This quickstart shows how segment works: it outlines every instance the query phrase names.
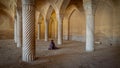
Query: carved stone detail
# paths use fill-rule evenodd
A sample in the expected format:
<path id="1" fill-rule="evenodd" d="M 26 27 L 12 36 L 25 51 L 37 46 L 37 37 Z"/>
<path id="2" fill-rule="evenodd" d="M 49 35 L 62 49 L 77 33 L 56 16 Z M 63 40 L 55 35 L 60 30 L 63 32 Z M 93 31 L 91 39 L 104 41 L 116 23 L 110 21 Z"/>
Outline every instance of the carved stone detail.
<path id="1" fill-rule="evenodd" d="M 22 0 L 23 2 L 23 42 L 22 55 L 22 60 L 26 62 L 29 62 L 34 60 L 35 58 L 35 12 L 34 5 L 31 5 L 32 3 L 34 1 L 30 0 Z M 30 2 L 31 4 L 24 5 L 25 4 Z"/>

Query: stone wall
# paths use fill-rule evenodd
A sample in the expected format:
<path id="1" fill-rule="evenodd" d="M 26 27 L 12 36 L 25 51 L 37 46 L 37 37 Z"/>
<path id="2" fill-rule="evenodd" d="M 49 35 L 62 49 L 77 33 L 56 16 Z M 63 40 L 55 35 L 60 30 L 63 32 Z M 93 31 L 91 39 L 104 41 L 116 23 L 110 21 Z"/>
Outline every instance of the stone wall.
<path id="1" fill-rule="evenodd" d="M 105 44 L 118 43 L 120 42 L 120 18 L 119 20 L 120 14 L 120 0 L 100 0 L 97 4 L 97 8 L 95 14 L 95 41 L 105 43 Z M 65 13 L 63 20 L 63 38 L 66 40 L 73 40 L 78 41 L 85 42 L 86 26 L 85 15 L 82 3 L 82 0 L 71 0 L 71 1 L 66 10 Z M 5 8 L 4 10 L 3 7 L 1 11 L 0 12 L 0 39 L 13 39 L 14 30 L 13 25 L 14 27 L 13 15 L 14 17 L 14 12 L 9 9 Z M 49 23 L 53 23 L 48 26 L 53 26 L 49 29 L 49 37 L 51 37 L 50 35 L 55 36 L 56 39 L 57 37 L 57 21 L 56 17 L 55 12 L 54 12 L 51 17 Z M 44 19 L 42 19 L 41 24 L 41 38 L 44 39 L 44 29 L 45 31 L 44 23 Z M 36 28 L 36 36 L 37 34 L 37 26 Z M 1 1 L 0 4 L 2 7 Z"/>
<path id="2" fill-rule="evenodd" d="M 97 5 L 97 7 L 95 15 L 95 41 L 105 43 L 103 44 L 119 43 L 120 41 L 120 18 L 119 20 L 120 12 L 119 14 L 120 10 L 120 1 L 113 1 L 115 0 L 111 1 L 110 0 L 106 1 L 103 1 L 101 0 Z M 73 40 L 85 42 L 85 34 L 86 30 L 85 17 L 85 13 L 81 9 L 79 12 L 75 10 L 73 12 L 72 11 L 70 16 L 71 17 L 65 18 L 63 22 L 64 23 L 63 27 L 64 25 L 63 29 L 64 28 L 63 32 L 64 36 L 64 39 L 67 39 L 67 37 L 71 40 Z M 67 19 L 69 20 L 67 22 L 66 18 Z M 79 10 L 79 6 L 77 9 Z M 73 7 L 71 8 L 76 8 L 74 7 Z"/>
<path id="3" fill-rule="evenodd" d="M 13 37 L 14 32 L 13 34 L 14 28 L 14 10 L 15 4 L 15 0 L 0 0 L 0 39 L 13 39 L 14 35 Z"/>

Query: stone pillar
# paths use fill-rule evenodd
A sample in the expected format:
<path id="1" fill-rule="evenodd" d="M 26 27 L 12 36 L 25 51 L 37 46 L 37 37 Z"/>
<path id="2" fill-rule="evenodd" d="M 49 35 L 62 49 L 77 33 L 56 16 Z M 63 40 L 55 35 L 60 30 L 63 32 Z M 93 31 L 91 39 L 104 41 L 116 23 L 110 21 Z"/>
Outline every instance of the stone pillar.
<path id="1" fill-rule="evenodd" d="M 40 40 L 40 23 L 38 23 L 38 35 L 37 39 Z"/>
<path id="2" fill-rule="evenodd" d="M 86 15 L 86 50 L 87 52 L 94 51 L 94 14 L 92 4 L 92 0 L 87 1 L 89 0 L 84 0 L 84 7 Z"/>
<path id="3" fill-rule="evenodd" d="M 14 40 L 16 44 L 17 42 L 17 23 L 16 18 L 15 16 L 14 25 Z"/>
<path id="4" fill-rule="evenodd" d="M 19 9 L 18 7 L 17 12 L 17 47 L 21 47 L 22 45 L 22 9 Z"/>
<path id="5" fill-rule="evenodd" d="M 93 51 L 94 49 L 94 15 L 90 14 L 87 14 L 86 17 L 86 51 Z"/>
<path id="6" fill-rule="evenodd" d="M 57 17 L 58 21 L 58 44 L 61 45 L 62 43 L 62 37 L 63 39 L 62 34 L 62 20 L 60 16 L 60 13 L 58 12 L 56 12 Z"/>
<path id="7" fill-rule="evenodd" d="M 22 8 L 23 16 L 22 14 L 23 18 L 23 41 L 22 56 L 22 60 L 26 62 L 30 62 L 34 60 L 35 58 L 35 13 L 34 0 L 22 0 L 22 6 L 23 10 Z"/>
<path id="8" fill-rule="evenodd" d="M 48 41 L 48 23 L 45 19 L 45 41 Z"/>

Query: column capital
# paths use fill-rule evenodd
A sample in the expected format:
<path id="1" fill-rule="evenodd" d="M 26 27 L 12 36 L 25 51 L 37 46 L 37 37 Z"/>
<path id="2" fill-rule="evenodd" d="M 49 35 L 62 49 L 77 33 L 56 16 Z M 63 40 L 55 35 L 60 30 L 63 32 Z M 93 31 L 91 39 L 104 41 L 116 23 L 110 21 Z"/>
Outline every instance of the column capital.
<path id="1" fill-rule="evenodd" d="M 25 4 L 29 4 L 34 5 L 34 1 L 36 0 L 22 0 L 22 2 L 25 6 Z"/>
<path id="2" fill-rule="evenodd" d="M 90 14 L 95 15 L 95 13 L 97 6 L 98 0 L 83 0 L 83 3 L 84 9 L 86 13 L 87 14 L 89 14 L 92 15 Z"/>

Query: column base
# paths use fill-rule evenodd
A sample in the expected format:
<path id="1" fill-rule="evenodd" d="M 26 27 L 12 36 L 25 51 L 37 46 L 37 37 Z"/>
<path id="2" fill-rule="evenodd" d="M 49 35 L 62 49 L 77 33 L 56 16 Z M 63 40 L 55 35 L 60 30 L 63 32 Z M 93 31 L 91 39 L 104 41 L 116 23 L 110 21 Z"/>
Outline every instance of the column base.
<path id="1" fill-rule="evenodd" d="M 28 58 L 24 57 L 22 57 L 22 61 L 25 62 L 31 62 L 35 60 L 35 57 L 31 57 L 29 56 Z"/>
<path id="2" fill-rule="evenodd" d="M 58 45 L 62 45 L 62 42 L 58 41 Z"/>
<path id="3" fill-rule="evenodd" d="M 17 44 L 17 47 L 21 47 L 23 46 L 18 43 Z"/>
<path id="4" fill-rule="evenodd" d="M 94 48 L 90 47 L 86 47 L 86 52 L 93 52 L 94 50 Z"/>
<path id="5" fill-rule="evenodd" d="M 49 39 L 45 39 L 46 43 L 48 40 Z"/>

